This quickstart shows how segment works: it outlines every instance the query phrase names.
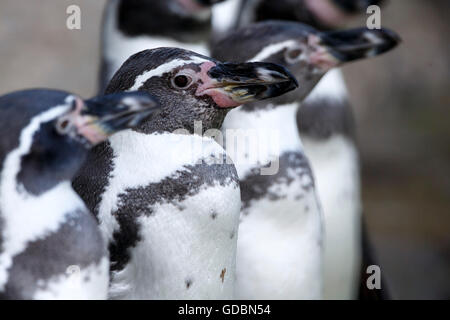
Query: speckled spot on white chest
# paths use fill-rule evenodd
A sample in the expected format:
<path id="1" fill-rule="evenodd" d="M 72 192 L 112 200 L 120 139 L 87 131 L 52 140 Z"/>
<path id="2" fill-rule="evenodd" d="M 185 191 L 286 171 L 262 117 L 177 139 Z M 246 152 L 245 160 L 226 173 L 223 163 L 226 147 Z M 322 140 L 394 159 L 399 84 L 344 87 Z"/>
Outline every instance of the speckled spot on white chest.
<path id="1" fill-rule="evenodd" d="M 173 39 L 164 37 L 148 36 L 127 37 L 118 30 L 117 25 L 116 16 L 118 1 L 114 1 L 109 4 L 107 8 L 103 34 L 104 58 L 110 65 L 109 73 L 107 77 L 110 80 L 114 74 L 127 59 L 132 55 L 141 51 L 161 47 L 177 47 L 193 51 L 200 54 L 208 55 L 209 51 L 208 51 L 206 43 L 201 43 L 193 44 L 177 41 Z"/>

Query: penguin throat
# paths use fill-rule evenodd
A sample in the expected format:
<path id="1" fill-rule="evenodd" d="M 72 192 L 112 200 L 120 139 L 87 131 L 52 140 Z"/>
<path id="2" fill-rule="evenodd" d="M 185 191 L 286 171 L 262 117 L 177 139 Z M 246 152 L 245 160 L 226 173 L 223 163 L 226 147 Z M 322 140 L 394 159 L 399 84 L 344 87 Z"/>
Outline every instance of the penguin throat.
<path id="1" fill-rule="evenodd" d="M 149 121 L 144 123 L 134 130 L 134 131 L 146 134 L 161 133 L 171 133 L 194 134 L 202 136 L 208 131 L 213 130 L 220 130 L 225 118 L 230 109 L 212 107 L 198 106 L 189 111 L 190 106 L 178 108 L 174 106 L 166 109 L 166 110 L 155 116 Z M 186 112 L 180 112 L 180 110 L 184 111 Z"/>

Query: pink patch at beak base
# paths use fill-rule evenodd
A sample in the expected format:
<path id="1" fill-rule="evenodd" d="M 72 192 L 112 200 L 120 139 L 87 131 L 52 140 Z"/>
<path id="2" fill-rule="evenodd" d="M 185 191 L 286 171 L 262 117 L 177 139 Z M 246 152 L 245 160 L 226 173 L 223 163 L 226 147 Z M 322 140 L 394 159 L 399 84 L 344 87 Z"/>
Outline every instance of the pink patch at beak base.
<path id="1" fill-rule="evenodd" d="M 217 65 L 213 62 L 209 61 L 201 64 L 200 78 L 203 84 L 199 86 L 196 92 L 197 96 L 209 95 L 219 107 L 223 108 L 227 108 L 236 107 L 242 104 L 242 103 L 237 102 L 230 98 L 223 88 L 222 88 L 217 85 L 220 83 L 213 79 L 208 75 L 208 71 Z"/>

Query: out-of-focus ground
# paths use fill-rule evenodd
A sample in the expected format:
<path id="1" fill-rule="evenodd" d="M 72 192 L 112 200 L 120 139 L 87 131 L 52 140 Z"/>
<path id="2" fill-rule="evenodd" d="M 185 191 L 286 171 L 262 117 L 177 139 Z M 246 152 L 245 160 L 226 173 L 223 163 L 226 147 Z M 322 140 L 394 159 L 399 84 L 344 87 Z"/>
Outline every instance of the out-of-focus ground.
<path id="1" fill-rule="evenodd" d="M 359 144 L 361 149 L 363 180 L 363 194 L 366 218 L 382 268 L 394 297 L 398 299 L 450 299 L 450 42 L 449 36 L 450 0 L 394 0 L 382 9 L 382 25 L 396 30 L 403 39 L 402 45 L 393 52 L 371 60 L 344 67 L 358 123 Z M 1 0 L 0 5 L 0 94 L 24 88 L 37 87 L 48 87 L 64 89 L 89 97 L 95 93 L 99 58 L 101 13 L 106 0 Z M 72 4 L 80 5 L 82 12 L 82 30 L 71 30 L 66 29 L 66 8 Z"/>

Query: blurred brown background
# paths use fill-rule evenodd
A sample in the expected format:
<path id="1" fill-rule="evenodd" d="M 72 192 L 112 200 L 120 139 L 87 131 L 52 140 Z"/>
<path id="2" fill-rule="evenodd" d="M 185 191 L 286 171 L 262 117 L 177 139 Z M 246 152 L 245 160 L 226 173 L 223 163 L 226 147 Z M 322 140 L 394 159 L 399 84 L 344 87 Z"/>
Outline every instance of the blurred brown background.
<path id="1" fill-rule="evenodd" d="M 449 22 L 450 0 L 392 0 L 382 9 L 382 25 L 396 30 L 403 39 L 402 45 L 393 52 L 371 60 L 344 67 L 356 113 L 362 161 L 364 206 L 367 222 L 385 276 L 395 299 L 450 299 L 450 62 Z M 99 59 L 101 13 L 106 0 L 0 0 L 0 94 L 19 89 L 34 87 L 47 87 L 65 89 L 88 97 L 95 94 Z M 66 8 L 73 4 L 80 5 L 82 12 L 82 30 L 68 30 L 66 26 Z M 357 24 L 366 24 L 362 18 Z"/>

